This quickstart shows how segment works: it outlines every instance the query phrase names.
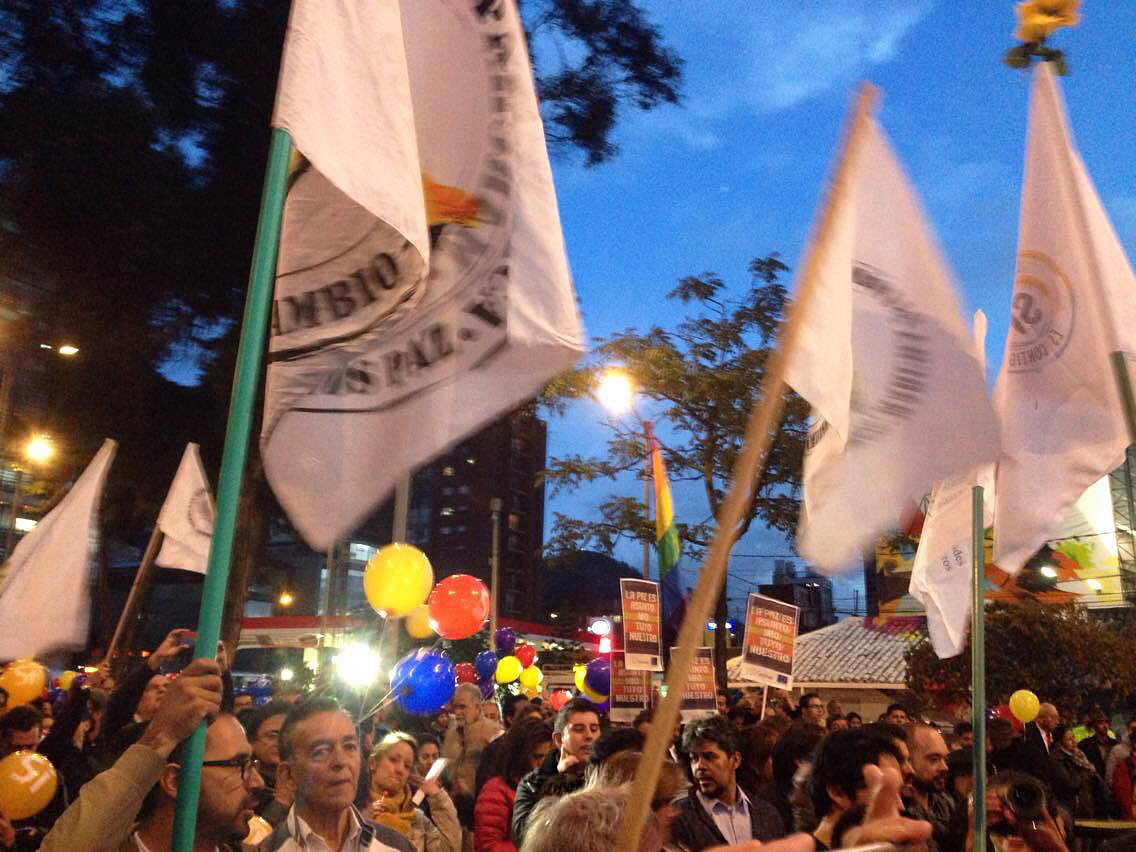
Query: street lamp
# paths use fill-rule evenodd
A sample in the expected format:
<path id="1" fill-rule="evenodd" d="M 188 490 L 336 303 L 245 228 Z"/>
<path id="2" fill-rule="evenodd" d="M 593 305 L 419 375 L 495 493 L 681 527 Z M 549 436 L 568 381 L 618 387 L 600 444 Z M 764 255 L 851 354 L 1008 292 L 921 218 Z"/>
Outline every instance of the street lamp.
<path id="1" fill-rule="evenodd" d="M 79 350 L 77 346 L 67 343 L 66 343 L 59 346 L 57 351 L 59 355 L 66 357 L 71 357 L 78 354 Z"/>
<path id="2" fill-rule="evenodd" d="M 605 371 L 597 387 L 596 398 L 611 414 L 618 416 L 626 413 L 632 409 L 634 395 L 634 389 L 631 379 L 625 371 L 616 368 L 612 368 Z"/>
<path id="3" fill-rule="evenodd" d="M 25 458 L 29 461 L 38 464 L 46 463 L 54 454 L 54 447 L 49 437 L 44 435 L 34 435 L 25 446 L 24 451 Z"/>
<path id="4" fill-rule="evenodd" d="M 5 558 L 10 557 L 13 549 L 23 485 L 23 470 L 15 468 L 16 481 L 10 506 L 10 517 L 5 540 Z M 40 434 L 32 436 L 24 446 L 23 455 L 28 462 L 38 465 L 46 463 L 55 453 L 54 445 L 48 436 Z"/>

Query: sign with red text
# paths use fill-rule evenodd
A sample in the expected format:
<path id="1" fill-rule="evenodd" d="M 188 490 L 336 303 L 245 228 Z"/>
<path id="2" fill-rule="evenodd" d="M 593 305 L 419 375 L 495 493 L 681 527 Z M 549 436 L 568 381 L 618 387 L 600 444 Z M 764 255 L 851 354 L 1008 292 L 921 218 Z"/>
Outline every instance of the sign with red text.
<path id="1" fill-rule="evenodd" d="M 663 671 L 661 647 L 660 606 L 659 583 L 645 580 L 622 578 L 620 582 L 624 647 L 627 669 L 641 671 Z"/>
<path id="2" fill-rule="evenodd" d="M 690 668 L 686 688 L 682 696 L 680 707 L 681 718 L 684 723 L 716 713 L 716 687 L 713 651 L 710 647 L 696 648 Z M 672 647 L 672 656 L 678 649 Z"/>
<path id="3" fill-rule="evenodd" d="M 639 671 L 626 669 L 625 651 L 613 651 L 610 658 L 611 668 L 611 685 L 609 718 L 614 722 L 632 722 L 642 710 L 646 709 L 649 703 L 648 688 L 648 676 Z"/>
<path id="4" fill-rule="evenodd" d="M 748 596 L 742 658 L 741 675 L 743 680 L 787 690 L 793 687 L 793 659 L 798 626 L 799 608 L 775 599 L 752 593 Z"/>

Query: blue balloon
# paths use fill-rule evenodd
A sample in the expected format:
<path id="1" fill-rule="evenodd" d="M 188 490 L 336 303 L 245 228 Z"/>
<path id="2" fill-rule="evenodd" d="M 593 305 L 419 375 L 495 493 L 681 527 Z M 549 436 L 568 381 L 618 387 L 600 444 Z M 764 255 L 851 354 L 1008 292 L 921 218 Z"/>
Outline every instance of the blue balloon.
<path id="1" fill-rule="evenodd" d="M 600 695 L 610 695 L 610 661 L 604 657 L 598 657 L 588 662 L 585 677 L 585 683 L 589 689 Z"/>
<path id="2" fill-rule="evenodd" d="M 496 653 L 498 657 L 502 657 L 512 655 L 515 649 L 516 639 L 516 633 L 514 629 L 510 627 L 505 626 L 497 628 L 495 635 L 495 641 Z"/>
<path id="3" fill-rule="evenodd" d="M 455 674 L 452 662 L 444 651 L 419 649 L 410 653 L 399 662 L 392 675 L 392 690 L 397 697 L 398 703 L 408 712 L 418 715 L 428 715 L 436 712 L 451 699 L 455 686 Z"/>
<path id="4" fill-rule="evenodd" d="M 486 650 L 479 653 L 475 659 L 475 666 L 479 680 L 491 679 L 495 676 L 498 660 L 497 655 L 492 651 Z"/>

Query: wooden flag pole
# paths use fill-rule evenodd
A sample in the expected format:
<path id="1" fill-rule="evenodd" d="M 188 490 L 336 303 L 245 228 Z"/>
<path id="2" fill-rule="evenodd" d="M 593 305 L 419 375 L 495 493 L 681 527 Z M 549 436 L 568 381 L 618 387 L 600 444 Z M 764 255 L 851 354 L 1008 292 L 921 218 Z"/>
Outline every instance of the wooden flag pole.
<path id="1" fill-rule="evenodd" d="M 132 610 L 141 591 L 150 581 L 153 565 L 164 537 L 159 526 L 156 522 L 153 531 L 143 555 L 114 633 L 103 659 L 105 664 L 109 666 L 113 665 L 113 657 L 124 634 L 127 623 L 132 617 Z"/>
<path id="2" fill-rule="evenodd" d="M 984 617 L 985 613 L 985 531 L 982 486 L 973 486 L 972 493 L 972 594 L 971 637 L 973 754 L 973 800 L 976 804 L 974 811 L 974 850 L 986 849 L 986 825 L 985 800 L 986 770 L 985 667 Z"/>
<path id="3" fill-rule="evenodd" d="M 202 597 L 194 656 L 212 658 L 216 656 L 232 551 L 239 499 L 252 425 L 252 416 L 259 386 L 269 318 L 292 145 L 288 132 L 273 128 L 271 138 L 237 358 L 218 487 L 217 512 Z M 204 722 L 186 742 L 179 779 L 172 848 L 176 852 L 192 852 L 200 788 L 200 778 L 206 731 Z"/>
<path id="4" fill-rule="evenodd" d="M 680 703 L 703 628 L 721 590 L 725 576 L 729 553 L 736 539 L 744 510 L 764 470 L 764 463 L 776 431 L 784 403 L 784 375 L 795 350 L 806 313 L 818 284 L 820 262 L 829 241 L 836 210 L 842 206 L 851 170 L 878 94 L 874 86 L 863 84 L 858 93 L 845 142 L 813 240 L 807 252 L 797 299 L 788 306 L 777 349 L 772 354 L 762 385 L 760 399 L 750 415 L 742 449 L 732 471 L 730 488 L 721 509 L 714 537 L 682 625 L 667 675 L 667 694 L 659 706 L 650 727 L 621 829 L 618 849 L 622 852 L 638 852 L 641 833 L 654 795 L 657 778 L 679 714 Z"/>

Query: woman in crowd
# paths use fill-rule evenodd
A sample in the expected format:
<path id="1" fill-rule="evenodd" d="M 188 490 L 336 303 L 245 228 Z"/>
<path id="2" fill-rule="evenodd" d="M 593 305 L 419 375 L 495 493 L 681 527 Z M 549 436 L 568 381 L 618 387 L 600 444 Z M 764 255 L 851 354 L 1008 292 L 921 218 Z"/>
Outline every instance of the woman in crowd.
<path id="1" fill-rule="evenodd" d="M 1090 761 L 1078 747 L 1073 729 L 1059 724 L 1053 732 L 1054 747 L 1050 755 L 1050 779 L 1054 798 L 1076 818 L 1108 817 L 1108 793 L 1103 781 Z"/>
<path id="2" fill-rule="evenodd" d="M 497 765 L 492 776 L 483 787 L 476 801 L 474 812 L 474 835 L 476 852 L 515 852 L 516 848 L 511 839 L 511 819 L 517 784 L 524 775 L 539 767 L 552 749 L 552 728 L 547 722 L 530 719 L 524 719 L 512 726 L 504 736 L 497 752 Z"/>
<path id="3" fill-rule="evenodd" d="M 419 852 L 461 852 L 461 830 L 453 803 L 437 779 L 420 784 L 419 791 L 424 793 L 431 812 L 430 818 L 414 803 L 409 781 L 416 760 L 417 744 L 410 735 L 400 732 L 392 732 L 383 737 L 375 746 L 369 759 L 371 804 L 367 816 L 376 822 L 394 829 L 409 839 Z"/>

